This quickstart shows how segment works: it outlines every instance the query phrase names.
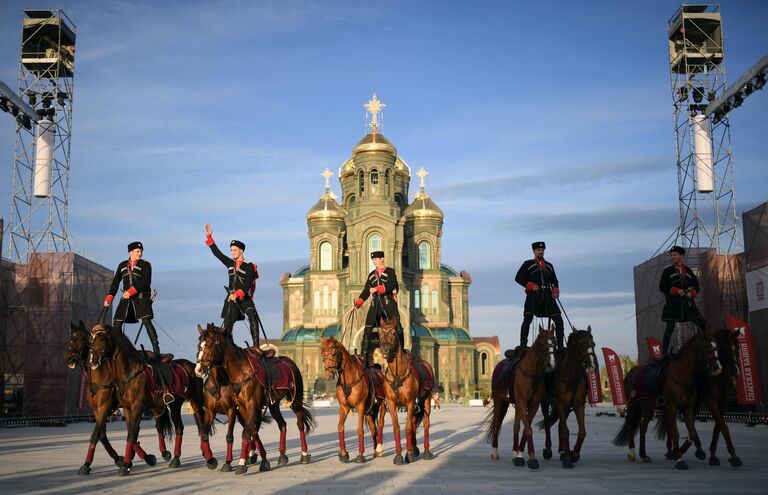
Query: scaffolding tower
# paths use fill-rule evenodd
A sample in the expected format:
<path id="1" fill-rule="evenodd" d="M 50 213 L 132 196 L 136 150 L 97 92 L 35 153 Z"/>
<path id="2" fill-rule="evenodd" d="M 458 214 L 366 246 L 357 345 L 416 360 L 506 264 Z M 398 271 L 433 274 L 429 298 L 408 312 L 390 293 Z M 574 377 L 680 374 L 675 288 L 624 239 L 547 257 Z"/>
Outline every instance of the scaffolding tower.
<path id="1" fill-rule="evenodd" d="M 24 10 L 20 51 L 18 96 L 30 104 L 38 116 L 38 122 L 32 122 L 27 117 L 17 123 L 14 151 L 11 213 L 8 226 L 8 259 L 18 263 L 27 263 L 33 253 L 40 251 L 51 252 L 69 252 L 70 246 L 67 226 L 68 214 L 69 180 L 71 162 L 70 147 L 72 132 L 72 113 L 76 27 L 61 9 Z"/>

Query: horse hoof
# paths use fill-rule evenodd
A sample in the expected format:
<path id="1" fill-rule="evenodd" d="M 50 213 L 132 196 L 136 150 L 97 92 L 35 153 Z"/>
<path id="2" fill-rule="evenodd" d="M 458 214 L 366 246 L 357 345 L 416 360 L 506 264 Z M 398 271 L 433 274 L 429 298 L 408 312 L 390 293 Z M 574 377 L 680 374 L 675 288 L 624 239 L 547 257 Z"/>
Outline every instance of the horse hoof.
<path id="1" fill-rule="evenodd" d="M 425 460 L 430 460 L 434 459 L 434 455 L 433 454 L 429 449 L 425 449 L 424 454 L 423 452 L 422 459 Z"/>
<path id="2" fill-rule="evenodd" d="M 169 464 L 169 468 L 177 468 L 181 466 L 181 463 L 179 458 L 177 457 L 171 460 Z"/>
<path id="3" fill-rule="evenodd" d="M 406 463 L 415 463 L 416 461 L 416 455 L 412 452 L 406 454 L 406 458 L 405 459 Z"/>
<path id="4" fill-rule="evenodd" d="M 354 462 L 358 464 L 362 464 L 366 462 L 366 459 L 364 455 L 363 454 L 359 454 L 355 459 L 355 461 Z"/>
<path id="5" fill-rule="evenodd" d="M 491 455 L 491 459 L 495 461 L 497 461 L 501 458 L 500 457 L 498 453 L 492 453 Z M 426 452 L 425 455 L 426 457 Z"/>
<path id="6" fill-rule="evenodd" d="M 571 455 L 572 462 L 577 463 L 580 459 L 580 452 L 572 452 Z"/>
<path id="7" fill-rule="evenodd" d="M 345 454 L 339 453 L 338 456 L 340 462 L 345 464 L 349 462 L 349 454 L 347 453 Z"/>
<path id="8" fill-rule="evenodd" d="M 414 446 L 413 452 L 415 457 L 419 457 L 421 452 L 420 451 L 418 447 Z"/>
<path id="9" fill-rule="evenodd" d="M 146 464 L 150 466 L 154 466 L 157 464 L 157 460 L 155 456 L 151 454 L 147 454 L 144 460 Z"/>
<path id="10" fill-rule="evenodd" d="M 266 472 L 271 470 L 270 462 L 265 459 L 263 459 L 259 467 L 259 471 L 262 472 Z"/>
<path id="11" fill-rule="evenodd" d="M 515 466 L 520 467 L 525 466 L 525 460 L 521 457 L 516 457 L 513 462 Z"/>
<path id="12" fill-rule="evenodd" d="M 284 466 L 288 464 L 289 460 L 287 456 L 287 455 L 283 455 L 285 454 L 279 456 L 277 466 L 278 464 L 278 467 Z"/>
<path id="13" fill-rule="evenodd" d="M 652 459 L 650 457 L 644 456 L 646 457 L 642 457 L 643 464 L 644 463 L 652 463 Z"/>
<path id="14" fill-rule="evenodd" d="M 700 450 L 696 450 L 695 455 L 696 458 L 700 460 L 705 460 L 706 458 L 706 454 L 703 450 L 699 449 Z"/>
<path id="15" fill-rule="evenodd" d="M 124 464 L 124 462 L 123 458 L 118 456 L 113 459 L 115 466 L 120 467 Z"/>
<path id="16" fill-rule="evenodd" d="M 628 460 L 631 462 L 635 462 L 636 460 L 636 454 L 633 452 L 629 452 L 627 455 Z"/>
<path id="17" fill-rule="evenodd" d="M 84 464 L 79 468 L 78 473 L 78 475 L 89 475 L 91 471 L 91 469 L 89 465 L 88 464 Z"/>
<path id="18" fill-rule="evenodd" d="M 172 457 L 170 451 L 166 450 L 162 452 L 162 456 L 165 461 L 170 461 Z"/>
<path id="19" fill-rule="evenodd" d="M 118 470 L 117 475 L 120 476 L 127 476 L 130 474 L 131 466 L 129 465 L 122 465 Z"/>
<path id="20" fill-rule="evenodd" d="M 710 457 L 708 463 L 711 466 L 718 466 L 721 464 L 719 458 L 713 455 L 713 456 Z"/>
<path id="21" fill-rule="evenodd" d="M 246 473 L 248 468 L 247 469 L 247 465 L 237 465 L 234 470 L 235 475 L 241 475 Z"/>
<path id="22" fill-rule="evenodd" d="M 673 454 L 669 449 L 665 454 L 665 458 L 668 460 L 675 460 L 675 458 Z"/>
<path id="23" fill-rule="evenodd" d="M 732 467 L 741 467 L 743 464 L 740 458 L 739 457 L 734 455 L 730 459 L 729 457 L 729 462 Z"/>
<path id="24" fill-rule="evenodd" d="M 538 460 L 534 458 L 535 459 L 529 459 L 527 460 L 527 464 L 528 468 L 533 469 L 539 469 L 539 464 Z"/>
<path id="25" fill-rule="evenodd" d="M 560 452 L 559 455 L 559 459 L 561 462 L 565 459 L 566 455 L 565 452 Z"/>
<path id="26" fill-rule="evenodd" d="M 396 465 L 401 465 L 405 464 L 405 462 L 401 454 L 402 453 L 398 453 L 394 456 L 393 463 Z"/>
<path id="27" fill-rule="evenodd" d="M 571 469 L 575 466 L 574 465 L 572 458 L 569 456 L 564 456 L 563 461 L 562 459 L 563 468 L 567 469 Z"/>
<path id="28" fill-rule="evenodd" d="M 688 470 L 689 468 L 687 464 L 682 460 L 680 460 L 675 462 L 675 468 L 679 470 Z"/>
<path id="29" fill-rule="evenodd" d="M 302 454 L 300 458 L 300 464 L 309 464 L 310 462 L 311 455 L 309 454 L 305 454 L 307 455 Z"/>
<path id="30" fill-rule="evenodd" d="M 210 470 L 214 470 L 218 467 L 218 463 L 217 458 L 213 457 L 211 458 L 206 460 L 206 467 Z"/>
<path id="31" fill-rule="evenodd" d="M 223 472 L 230 472 L 233 470 L 232 466 L 230 462 L 224 462 L 222 466 L 220 471 Z"/>
<path id="32" fill-rule="evenodd" d="M 247 459 L 247 464 L 255 465 L 258 461 L 258 454 L 257 454 L 253 453 L 255 454 L 249 456 Z"/>
<path id="33" fill-rule="evenodd" d="M 548 460 L 551 459 L 552 455 L 552 450 L 548 448 L 545 448 L 543 451 L 543 455 L 544 459 Z"/>

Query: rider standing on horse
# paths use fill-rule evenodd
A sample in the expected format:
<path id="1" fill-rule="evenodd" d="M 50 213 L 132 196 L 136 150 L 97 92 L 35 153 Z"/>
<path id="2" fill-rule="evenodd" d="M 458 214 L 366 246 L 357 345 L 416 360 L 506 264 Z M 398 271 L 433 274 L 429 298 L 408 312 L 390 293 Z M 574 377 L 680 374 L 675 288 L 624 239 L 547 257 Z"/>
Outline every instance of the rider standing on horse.
<path id="1" fill-rule="evenodd" d="M 231 258 L 222 253 L 215 243 L 212 237 L 213 228 L 206 223 L 206 244 L 211 250 L 214 256 L 222 262 L 228 269 L 229 281 L 227 289 L 229 293 L 225 300 L 221 315 L 224 320 L 224 327 L 231 336 L 234 323 L 243 320 L 247 317 L 254 347 L 259 347 L 259 333 L 257 316 L 253 300 L 256 280 L 259 276 L 256 264 L 245 261 L 243 255 L 245 248 L 245 244 L 238 240 L 232 240 L 230 244 Z"/>
<path id="2" fill-rule="evenodd" d="M 686 322 L 691 321 L 695 323 L 701 331 L 706 330 L 707 323 L 699 311 L 694 300 L 700 290 L 699 281 L 691 269 L 684 264 L 685 249 L 679 246 L 673 246 L 670 251 L 672 265 L 668 266 L 662 273 L 658 289 L 665 295 L 666 301 L 662 314 L 662 320 L 666 322 L 666 326 L 663 341 L 663 347 L 666 355 L 669 355 L 671 338 L 677 322 Z"/>
<path id="3" fill-rule="evenodd" d="M 524 317 L 521 327 L 520 342 L 521 350 L 527 347 L 530 326 L 534 317 L 551 319 L 555 324 L 558 350 L 562 351 L 564 347 L 564 329 L 562 317 L 556 300 L 559 296 L 558 282 L 553 265 L 544 259 L 545 242 L 539 241 L 532 244 L 534 258 L 523 262 L 516 275 L 515 281 L 525 289 L 526 295 L 524 307 Z"/>
<path id="4" fill-rule="evenodd" d="M 123 292 L 113 318 L 114 329 L 121 332 L 124 323 L 136 323 L 141 321 L 146 330 L 152 345 L 153 351 L 156 355 L 160 354 L 157 332 L 152 323 L 153 316 L 151 294 L 151 282 L 152 268 L 150 262 L 142 259 L 143 251 L 143 246 L 141 242 L 133 242 L 128 245 L 129 259 L 121 262 L 118 266 L 108 293 L 104 301 L 105 309 L 110 306 L 117 292 L 121 279 L 123 286 Z"/>
<path id="5" fill-rule="evenodd" d="M 380 318 L 391 319 L 397 316 L 398 330 L 401 348 L 404 348 L 404 338 L 397 303 L 394 297 L 398 290 L 399 286 L 396 273 L 394 269 L 384 264 L 384 251 L 374 251 L 370 255 L 375 267 L 369 274 L 364 288 L 354 303 L 356 308 L 360 308 L 369 297 L 374 298 L 368 311 L 361 345 L 366 367 L 370 367 L 372 363 L 371 341 L 373 328 L 379 325 Z"/>

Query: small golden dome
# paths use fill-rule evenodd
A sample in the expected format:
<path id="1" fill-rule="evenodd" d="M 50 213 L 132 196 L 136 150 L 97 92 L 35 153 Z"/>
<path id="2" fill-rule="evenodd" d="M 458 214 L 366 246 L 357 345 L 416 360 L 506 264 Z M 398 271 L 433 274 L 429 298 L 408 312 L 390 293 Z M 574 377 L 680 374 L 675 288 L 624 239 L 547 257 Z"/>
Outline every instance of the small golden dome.
<path id="1" fill-rule="evenodd" d="M 353 149 L 353 156 L 365 152 L 382 152 L 389 153 L 393 155 L 397 155 L 397 150 L 393 144 L 374 128 L 370 133 L 365 136 L 357 143 Z"/>
<path id="2" fill-rule="evenodd" d="M 343 220 L 346 216 L 346 212 L 336 201 L 335 195 L 330 192 L 326 192 L 314 206 L 309 211 L 307 215 L 307 220 L 339 219 Z"/>
<path id="3" fill-rule="evenodd" d="M 434 218 L 443 219 L 444 215 L 442 211 L 431 199 L 423 190 L 416 194 L 413 202 L 405 209 L 404 214 L 409 219 L 414 218 L 419 219 Z"/>

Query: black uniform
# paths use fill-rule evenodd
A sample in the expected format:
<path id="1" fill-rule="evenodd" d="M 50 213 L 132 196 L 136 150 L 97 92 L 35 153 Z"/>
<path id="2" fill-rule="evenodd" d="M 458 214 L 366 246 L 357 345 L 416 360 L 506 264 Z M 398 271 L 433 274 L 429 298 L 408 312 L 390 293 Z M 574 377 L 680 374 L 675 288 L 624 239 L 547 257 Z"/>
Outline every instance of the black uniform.
<path id="1" fill-rule="evenodd" d="M 122 261 L 116 270 L 107 298 L 109 302 L 116 296 L 121 280 L 124 292 L 131 294 L 129 299 L 120 298 L 113 320 L 115 329 L 121 332 L 123 323 L 135 323 L 142 321 L 146 329 L 155 353 L 159 355 L 159 344 L 156 331 L 151 321 L 153 317 L 151 294 L 151 285 L 152 267 L 148 261 L 140 259 L 132 267 L 129 260 Z"/>
<path id="2" fill-rule="evenodd" d="M 523 263 L 516 274 L 515 281 L 526 289 L 526 297 L 524 307 L 524 318 L 521 328 L 521 347 L 526 347 L 531 323 L 534 317 L 549 318 L 555 323 L 558 348 L 562 349 L 564 345 L 564 338 L 563 321 L 557 303 L 553 295 L 559 295 L 559 289 L 558 282 L 553 265 L 549 262 L 544 260 L 540 263 L 531 258 Z M 537 291 L 531 290 L 534 284 L 541 288 Z"/>
<path id="3" fill-rule="evenodd" d="M 669 344 L 677 322 L 685 322 L 692 321 L 702 330 L 706 329 L 707 323 L 699 311 L 693 298 L 687 297 L 686 293 L 692 289 L 694 297 L 700 290 L 699 281 L 691 269 L 682 264 L 678 266 L 671 265 L 663 270 L 658 289 L 665 295 L 666 301 L 662 314 L 662 320 L 666 322 L 666 327 L 663 340 L 663 345 L 666 353 L 669 354 Z"/>
<path id="4" fill-rule="evenodd" d="M 224 327 L 231 333 L 235 322 L 244 320 L 247 315 L 251 335 L 254 346 L 259 346 L 259 332 L 253 297 L 255 290 L 255 282 L 259 276 L 256 264 L 244 261 L 237 262 L 220 251 L 211 237 L 205 242 L 210 248 L 215 257 L 219 259 L 228 269 L 229 282 L 227 287 L 229 294 L 237 295 L 237 301 L 229 301 L 229 295 L 225 299 L 221 315 L 224 320 Z"/>
<path id="5" fill-rule="evenodd" d="M 399 291 L 399 286 L 395 270 L 390 267 L 386 267 L 379 276 L 376 269 L 370 272 L 365 285 L 356 303 L 358 307 L 370 297 L 374 298 L 367 314 L 362 343 L 362 352 L 366 357 L 366 363 L 370 365 L 372 329 L 378 325 L 381 318 L 390 319 L 394 317 L 398 317 L 398 332 L 401 348 L 404 348 L 404 336 L 397 303 L 394 297 L 394 293 Z M 369 289 L 383 287 L 372 295 Z"/>

